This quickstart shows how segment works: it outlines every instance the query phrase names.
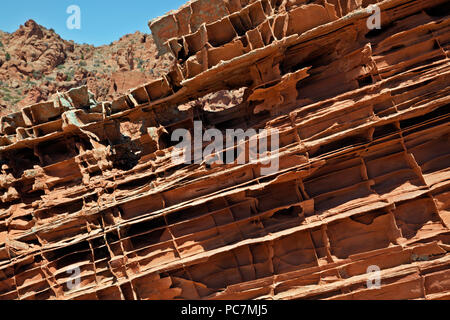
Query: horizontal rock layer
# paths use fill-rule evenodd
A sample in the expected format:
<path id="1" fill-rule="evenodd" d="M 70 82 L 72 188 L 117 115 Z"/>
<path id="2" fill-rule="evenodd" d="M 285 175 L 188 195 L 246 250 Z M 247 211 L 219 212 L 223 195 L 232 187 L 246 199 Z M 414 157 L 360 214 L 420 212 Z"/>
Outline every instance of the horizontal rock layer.
<path id="1" fill-rule="evenodd" d="M 166 43 L 177 57 L 177 63 L 167 76 L 139 87 L 112 102 L 98 103 L 84 86 L 56 96 L 49 102 L 33 105 L 1 119 L 0 158 L 2 163 L 0 221 L 0 299 L 445 299 L 450 297 L 450 170 L 449 79 L 450 19 L 448 2 L 440 0 L 389 0 L 380 2 L 382 29 L 368 30 L 366 3 L 340 1 L 303 4 L 299 1 L 219 1 L 210 11 L 203 1 L 195 1 L 150 25 L 162 50 Z M 194 129 L 194 121 L 202 121 L 204 128 L 279 130 L 280 148 L 271 154 L 261 154 L 261 161 L 242 165 L 235 161 L 220 165 L 182 164 L 173 160 L 174 144 L 169 137 L 178 128 Z M 373 290 L 367 288 L 369 265 L 381 268 L 381 289 Z M 263 160 L 273 156 L 279 158 L 279 171 L 263 176 Z M 68 285 L 74 265 L 81 269 L 81 287 L 71 291 Z M 235 21 L 245 21 L 249 15 L 251 23 L 240 29 Z M 237 147 L 250 152 L 247 142 Z"/>

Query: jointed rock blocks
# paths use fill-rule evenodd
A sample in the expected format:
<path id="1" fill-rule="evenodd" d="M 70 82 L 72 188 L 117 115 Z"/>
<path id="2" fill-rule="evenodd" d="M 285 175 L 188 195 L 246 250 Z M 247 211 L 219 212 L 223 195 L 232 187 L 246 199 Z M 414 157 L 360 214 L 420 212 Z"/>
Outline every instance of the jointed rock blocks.
<path id="1" fill-rule="evenodd" d="M 450 19 L 447 1 L 391 0 L 380 2 L 382 30 L 368 30 L 366 22 L 370 14 L 364 9 L 370 2 L 267 1 L 219 1 L 209 8 L 204 1 L 193 1 L 179 10 L 150 24 L 162 51 L 170 49 L 177 58 L 172 71 L 163 78 L 131 90 L 129 94 L 109 103 L 98 103 L 85 87 L 56 95 L 51 101 L 29 107 L 1 119 L 0 299 L 448 299 L 450 295 L 450 174 L 449 77 Z M 171 134 L 178 128 L 192 129 L 195 121 L 202 121 L 204 128 L 279 129 L 279 170 L 271 175 L 261 175 L 261 163 L 213 165 L 183 164 L 173 162 Z M 372 290 L 366 286 L 371 265 L 381 269 L 381 288 Z M 71 270 L 80 268 L 80 285 L 72 288 Z"/>

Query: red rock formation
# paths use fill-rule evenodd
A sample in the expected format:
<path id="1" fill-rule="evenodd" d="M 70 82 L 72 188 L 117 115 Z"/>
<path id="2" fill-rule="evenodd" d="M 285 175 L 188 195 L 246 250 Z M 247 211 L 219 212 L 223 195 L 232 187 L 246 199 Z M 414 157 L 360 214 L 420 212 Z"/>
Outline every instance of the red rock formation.
<path id="1" fill-rule="evenodd" d="M 20 110 L 16 107 L 48 100 L 54 93 L 85 85 L 102 101 L 115 98 L 125 93 L 129 89 L 138 85 L 156 78 L 167 72 L 171 63 L 169 55 L 157 57 L 156 47 L 151 36 L 137 32 L 123 37 L 112 44 L 99 47 L 75 44 L 74 42 L 64 40 L 52 30 L 47 29 L 30 19 L 15 32 L 11 34 L 0 32 L 0 105 L 5 107 L 0 109 L 0 116 Z M 114 84 L 118 78 L 123 78 L 123 84 L 115 91 Z"/>
<path id="2" fill-rule="evenodd" d="M 45 101 L 49 94 L 45 94 L 41 88 L 37 87 L 33 87 L 26 93 L 26 97 L 18 103 L 18 107 L 23 107 L 29 105 L 39 103 L 37 102 Z"/>
<path id="3" fill-rule="evenodd" d="M 166 76 L 138 87 L 111 102 L 97 103 L 85 86 L 55 95 L 51 101 L 29 106 L 0 120 L 1 197 L 0 216 L 0 299 L 434 299 L 450 299 L 450 169 L 449 82 L 450 16 L 448 2 L 441 0 L 388 0 L 380 2 L 382 30 L 369 30 L 366 22 L 370 14 L 364 8 L 370 3 L 323 1 L 306 4 L 302 1 L 214 1 L 212 8 L 197 0 L 150 25 L 162 51 L 169 47 L 177 58 L 177 65 Z M 168 137 L 178 128 L 192 129 L 199 119 L 206 128 L 279 130 L 279 148 L 261 156 L 260 161 L 243 164 L 233 160 L 221 165 L 183 164 L 173 160 L 174 144 Z M 381 288 L 374 290 L 367 287 L 371 265 L 381 269 Z M 262 174 L 264 158 L 277 156 L 280 168 L 269 175 Z M 80 286 L 70 287 L 73 267 L 81 269 Z M 249 152 L 250 144 L 244 142 L 235 148 Z M 239 95 L 237 99 L 227 99 L 226 92 Z"/>

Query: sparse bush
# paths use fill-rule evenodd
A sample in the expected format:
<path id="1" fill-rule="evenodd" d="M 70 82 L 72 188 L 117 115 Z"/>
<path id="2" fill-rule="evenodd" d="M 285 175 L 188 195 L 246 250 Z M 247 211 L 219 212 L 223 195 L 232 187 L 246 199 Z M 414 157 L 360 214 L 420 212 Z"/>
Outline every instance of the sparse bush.
<path id="1" fill-rule="evenodd" d="M 72 80 L 74 76 L 74 71 L 72 70 L 70 71 L 65 73 L 65 74 L 67 77 L 66 81 L 72 81 Z"/>
<path id="2" fill-rule="evenodd" d="M 30 77 L 27 77 L 26 81 L 24 82 L 29 86 L 35 86 L 36 84 L 35 82 L 31 81 Z"/>
<path id="3" fill-rule="evenodd" d="M 137 68 L 141 69 L 142 71 L 144 62 L 142 59 L 138 58 L 136 59 L 138 63 L 137 66 Z"/>
<path id="4" fill-rule="evenodd" d="M 43 76 L 41 71 L 37 70 L 35 70 L 32 72 L 33 78 L 38 80 L 42 78 L 42 76 Z"/>
<path id="5" fill-rule="evenodd" d="M 7 52 L 5 55 L 5 57 L 6 61 L 10 61 L 11 57 L 9 53 Z"/>

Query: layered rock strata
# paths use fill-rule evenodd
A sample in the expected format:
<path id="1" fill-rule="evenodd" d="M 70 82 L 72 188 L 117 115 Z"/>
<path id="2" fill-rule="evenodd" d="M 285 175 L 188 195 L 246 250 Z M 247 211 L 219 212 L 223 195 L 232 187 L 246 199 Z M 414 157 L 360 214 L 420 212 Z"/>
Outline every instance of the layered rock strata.
<path id="1" fill-rule="evenodd" d="M 345 1 L 207 1 L 197 0 L 150 24 L 161 52 L 169 50 L 178 58 L 168 75 L 141 86 L 111 102 L 98 103 L 85 87 L 58 94 L 49 102 L 32 105 L 1 119 L 0 156 L 2 161 L 0 220 L 0 299 L 449 299 L 450 295 L 450 167 L 449 83 L 450 17 L 448 2 L 440 0 L 386 0 L 377 4 L 381 10 L 381 29 L 368 30 L 367 21 L 371 14 L 365 8 L 371 2 Z M 204 128 L 279 130 L 279 149 L 260 155 L 259 161 L 243 164 L 233 160 L 213 167 L 204 162 L 188 164 L 173 161 L 174 144 L 169 137 L 179 128 L 194 130 L 194 121 L 202 121 Z M 374 290 L 367 287 L 368 267 L 379 267 L 382 286 Z M 264 159 L 277 156 L 280 169 L 269 175 L 263 175 Z M 73 267 L 81 269 L 81 283 L 75 288 L 71 287 Z M 250 153 L 248 140 L 235 147 Z"/>

